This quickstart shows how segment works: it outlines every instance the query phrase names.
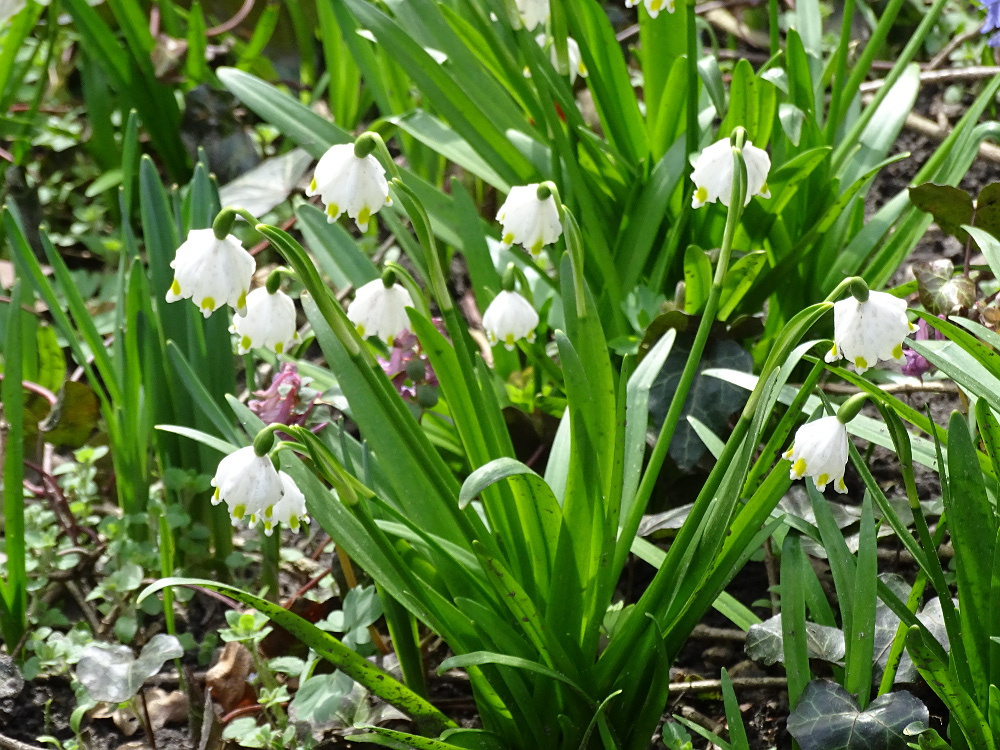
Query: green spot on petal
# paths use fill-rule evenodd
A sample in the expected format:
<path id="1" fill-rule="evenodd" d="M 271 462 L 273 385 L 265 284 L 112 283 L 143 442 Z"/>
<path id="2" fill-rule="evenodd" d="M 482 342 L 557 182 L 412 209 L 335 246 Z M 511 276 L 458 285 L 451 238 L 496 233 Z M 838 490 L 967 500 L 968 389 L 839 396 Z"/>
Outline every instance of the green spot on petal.
<path id="1" fill-rule="evenodd" d="M 249 336 L 243 335 L 240 341 L 240 348 L 247 350 L 252 349 L 252 342 Z"/>
<path id="2" fill-rule="evenodd" d="M 366 338 L 365 327 L 363 324 L 360 323 L 356 325 L 356 329 L 358 333 L 361 338 Z"/>
<path id="3" fill-rule="evenodd" d="M 801 477 L 805 474 L 806 470 L 806 463 L 805 459 L 801 457 L 795 461 L 792 467 L 792 471 L 796 474 L 796 477 Z"/>
<path id="4" fill-rule="evenodd" d="M 327 215 L 332 219 L 337 218 L 341 212 L 339 208 L 336 204 L 331 203 L 327 205 L 326 210 Z"/>
<path id="5" fill-rule="evenodd" d="M 815 483 L 819 486 L 824 486 L 829 483 L 830 478 L 828 473 L 824 473 L 818 476 Z"/>
<path id="6" fill-rule="evenodd" d="M 368 207 L 364 207 L 359 212 L 356 221 L 357 224 L 361 226 L 366 226 L 370 220 L 371 212 Z"/>
<path id="7" fill-rule="evenodd" d="M 898 359 L 903 356 L 903 352 L 902 343 L 895 345 L 892 351 L 892 355 L 894 359 Z"/>
<path id="8" fill-rule="evenodd" d="M 513 244 L 514 238 L 514 234 L 509 232 L 504 234 L 502 238 L 502 244 L 509 245 Z"/>
<path id="9" fill-rule="evenodd" d="M 282 342 L 278 342 L 274 347 L 275 351 L 277 354 L 281 354 L 283 351 L 284 346 Z"/>
<path id="10" fill-rule="evenodd" d="M 854 360 L 855 367 L 859 370 L 864 370 L 868 369 L 869 365 L 864 357 L 858 356 Z"/>
<path id="11" fill-rule="evenodd" d="M 242 520 L 246 512 L 246 508 L 244 504 L 239 504 L 234 507 L 231 513 L 232 517 L 238 520 Z"/>
<path id="12" fill-rule="evenodd" d="M 170 287 L 170 293 L 178 297 L 181 293 L 181 287 L 178 280 L 175 277 Z"/>
<path id="13" fill-rule="evenodd" d="M 708 199 L 709 195 L 707 190 L 704 186 L 700 186 L 696 189 L 694 197 L 696 201 L 701 204 L 705 203 Z"/>
<path id="14" fill-rule="evenodd" d="M 246 303 L 247 291 L 243 290 L 240 295 L 237 301 L 236 309 L 239 310 L 246 308 Z"/>
<path id="15" fill-rule="evenodd" d="M 315 177 L 311 180 L 309 188 L 310 192 L 315 192 L 317 187 L 317 183 Z"/>
<path id="16" fill-rule="evenodd" d="M 210 297 L 205 297 L 201 302 L 200 309 L 210 312 L 214 310 L 216 306 L 214 298 Z"/>

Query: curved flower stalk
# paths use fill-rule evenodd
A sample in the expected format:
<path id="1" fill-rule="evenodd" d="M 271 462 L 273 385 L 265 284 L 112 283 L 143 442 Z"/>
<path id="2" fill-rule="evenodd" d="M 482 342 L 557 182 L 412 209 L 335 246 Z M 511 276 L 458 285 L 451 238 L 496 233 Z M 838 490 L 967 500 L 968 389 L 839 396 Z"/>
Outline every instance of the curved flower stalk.
<path id="1" fill-rule="evenodd" d="M 674 0 L 625 0 L 625 7 L 628 8 L 634 7 L 644 2 L 650 17 L 656 18 L 661 10 L 665 10 L 669 13 L 675 13 L 675 4 Z"/>
<path id="2" fill-rule="evenodd" d="M 544 246 L 556 242 L 562 234 L 563 229 L 558 208 L 550 183 L 534 183 L 529 185 L 513 187 L 498 212 L 496 217 L 502 226 L 502 244 L 507 247 L 518 243 L 534 257 L 539 257 Z"/>
<path id="3" fill-rule="evenodd" d="M 708 203 L 719 201 L 725 206 L 729 208 L 734 176 L 733 147 L 729 138 L 724 138 L 707 147 L 696 157 L 692 157 L 693 172 L 692 177 L 695 187 L 692 202 L 692 208 L 698 208 Z M 766 183 L 770 165 L 770 160 L 767 152 L 754 146 L 748 139 L 742 146 L 742 154 L 746 169 L 746 185 L 744 205 L 748 205 L 751 197 L 757 195 L 766 198 L 771 197 Z"/>
<path id="4" fill-rule="evenodd" d="M 169 264 L 174 270 L 174 278 L 166 295 L 167 303 L 190 298 L 206 318 L 219 307 L 228 304 L 241 316 L 246 315 L 246 301 L 256 264 L 253 258 L 242 245 L 238 238 L 228 233 L 235 217 L 234 213 L 228 221 L 217 222 L 217 228 L 191 230 L 185 242 L 177 249 L 175 257 Z"/>
<path id="5" fill-rule="evenodd" d="M 384 168 L 371 152 L 375 147 L 370 141 L 359 137 L 355 144 L 340 144 L 332 146 L 319 160 L 312 180 L 306 192 L 308 196 L 319 195 L 325 206 L 328 221 L 332 223 L 345 211 L 356 223 L 359 230 L 365 233 L 371 216 L 379 211 L 383 205 L 392 205 Z"/>
<path id="6" fill-rule="evenodd" d="M 879 361 L 904 362 L 903 342 L 907 335 L 917 329 L 906 317 L 907 304 L 904 300 L 884 292 L 868 291 L 866 286 L 856 285 L 852 287 L 853 296 L 834 304 L 834 345 L 825 357 L 827 362 L 832 362 L 843 357 L 849 360 L 861 374 Z"/>

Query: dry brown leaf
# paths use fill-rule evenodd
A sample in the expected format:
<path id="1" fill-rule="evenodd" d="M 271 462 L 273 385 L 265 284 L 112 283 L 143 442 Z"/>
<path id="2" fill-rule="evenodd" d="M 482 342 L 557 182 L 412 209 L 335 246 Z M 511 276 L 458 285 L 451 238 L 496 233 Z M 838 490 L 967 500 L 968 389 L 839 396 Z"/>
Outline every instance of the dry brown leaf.
<path id="1" fill-rule="evenodd" d="M 252 660 L 250 652 L 240 642 L 232 641 L 225 646 L 217 663 L 207 671 L 205 681 L 207 690 L 211 693 L 213 699 L 220 707 L 224 714 L 233 710 L 246 698 L 248 690 L 252 694 L 252 688 L 246 681 L 252 669 Z"/>

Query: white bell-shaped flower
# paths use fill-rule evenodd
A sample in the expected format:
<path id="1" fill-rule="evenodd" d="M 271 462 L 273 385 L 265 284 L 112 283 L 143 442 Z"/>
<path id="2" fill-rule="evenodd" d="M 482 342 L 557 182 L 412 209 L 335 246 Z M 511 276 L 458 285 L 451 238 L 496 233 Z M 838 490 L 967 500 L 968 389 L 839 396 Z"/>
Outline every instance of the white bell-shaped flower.
<path id="1" fill-rule="evenodd" d="M 246 299 L 256 264 L 254 259 L 235 236 L 227 235 L 222 241 L 216 237 L 213 229 L 190 230 L 186 240 L 178 249 L 170 265 L 174 270 L 174 278 L 166 296 L 167 303 L 189 298 L 199 307 L 206 319 L 215 310 L 228 303 L 240 315 L 246 315 Z"/>
<path id="2" fill-rule="evenodd" d="M 306 192 L 308 196 L 319 195 L 325 206 L 328 221 L 332 223 L 345 211 L 356 223 L 360 231 L 366 232 L 371 215 L 378 212 L 383 205 L 391 205 L 385 171 L 376 158 L 370 154 L 362 158 L 356 157 L 353 144 L 337 144 L 327 150 L 317 164 L 313 178 Z"/>
<path id="3" fill-rule="evenodd" d="M 526 298 L 517 292 L 504 290 L 499 292 L 484 312 L 482 322 L 490 344 L 503 343 L 506 349 L 513 350 L 518 339 L 525 338 L 529 343 L 535 340 L 535 329 L 539 322 L 539 315 Z"/>
<path id="4" fill-rule="evenodd" d="M 707 147 L 696 157 L 692 158 L 693 171 L 692 177 L 695 187 L 692 203 L 692 208 L 698 208 L 705 204 L 719 200 L 724 206 L 729 207 L 732 193 L 734 170 L 734 157 L 730 139 L 724 138 Z M 747 171 L 746 205 L 755 194 L 768 199 L 770 194 L 767 184 L 767 178 L 770 167 L 770 160 L 766 151 L 753 146 L 750 141 L 746 141 L 742 149 Z"/>
<path id="5" fill-rule="evenodd" d="M 916 328 L 906 317 L 907 304 L 905 300 L 884 292 L 870 291 L 868 301 L 862 302 L 851 296 L 834 304 L 834 345 L 825 358 L 828 363 L 843 357 L 849 360 L 860 374 L 881 360 L 902 361 L 903 355 L 902 343 L 906 336 Z"/>
<path id="6" fill-rule="evenodd" d="M 408 329 L 409 321 L 406 311 L 406 307 L 415 307 L 412 298 L 407 290 L 396 282 L 387 288 L 381 279 L 375 279 L 359 288 L 347 312 L 347 316 L 362 337 L 375 336 L 391 346 L 394 339 Z"/>
<path id="7" fill-rule="evenodd" d="M 647 10 L 651 18 L 656 18 L 661 10 L 665 10 L 669 13 L 675 12 L 675 4 L 674 0 L 625 0 L 625 7 L 629 8 L 634 7 L 644 1 Z"/>
<path id="8" fill-rule="evenodd" d="M 502 243 L 506 248 L 515 243 L 522 245 L 533 257 L 539 256 L 544 245 L 556 242 L 563 232 L 554 196 L 550 195 L 543 200 L 539 200 L 537 193 L 539 183 L 513 187 L 495 217 L 502 224 Z"/>
<path id="9" fill-rule="evenodd" d="M 229 331 L 238 335 L 238 353 L 242 355 L 254 348 L 268 348 L 278 354 L 283 353 L 291 344 L 300 341 L 296 326 L 296 313 L 293 299 L 279 289 L 271 295 L 264 286 L 251 291 L 246 300 L 247 311 L 245 317 L 235 317 Z"/>
<path id="10" fill-rule="evenodd" d="M 547 24 L 550 14 L 550 0 L 515 0 L 519 15 L 522 23 L 528 31 L 533 31 L 537 26 Z"/>
<path id="11" fill-rule="evenodd" d="M 281 480 L 276 469 L 268 456 L 258 456 L 252 446 L 247 446 L 228 455 L 220 461 L 215 477 L 210 482 L 216 488 L 213 495 L 212 504 L 226 503 L 234 524 L 248 515 L 252 516 L 260 514 L 265 509 L 278 503 L 282 498 L 284 491 Z"/>
<path id="12" fill-rule="evenodd" d="M 573 37 L 567 37 L 567 59 L 571 84 L 574 84 L 578 76 L 587 78 L 588 72 L 583 60 L 579 45 Z M 536 43 L 544 49 L 550 41 L 546 34 L 542 33 L 535 36 Z M 550 47 L 550 59 L 553 67 L 558 70 L 557 52 L 554 43 Z M 530 77 L 530 70 L 525 67 L 526 77 Z"/>
<path id="13" fill-rule="evenodd" d="M 836 492 L 843 493 L 847 491 L 843 478 L 848 457 L 848 437 L 846 426 L 835 416 L 827 416 L 801 426 L 797 431 L 791 446 L 782 456 L 792 462 L 790 473 L 791 479 L 797 479 L 807 476 L 814 478 L 817 488 L 822 492 L 831 481 Z"/>
<path id="14" fill-rule="evenodd" d="M 249 527 L 254 528 L 258 522 L 262 523 L 266 536 L 272 535 L 275 525 L 282 522 L 291 530 L 297 532 L 302 522 L 308 522 L 305 497 L 292 478 L 282 470 L 278 472 L 284 490 L 284 494 L 280 501 L 266 508 L 259 516 L 255 516 L 250 519 Z"/>

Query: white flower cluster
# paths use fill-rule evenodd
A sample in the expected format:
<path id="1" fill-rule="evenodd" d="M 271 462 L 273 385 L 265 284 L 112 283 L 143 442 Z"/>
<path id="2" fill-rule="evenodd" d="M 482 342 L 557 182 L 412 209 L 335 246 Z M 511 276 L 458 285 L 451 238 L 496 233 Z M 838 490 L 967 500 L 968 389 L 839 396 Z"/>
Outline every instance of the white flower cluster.
<path id="1" fill-rule="evenodd" d="M 302 522 L 308 522 L 304 495 L 289 475 L 276 469 L 268 456 L 258 456 L 252 446 L 247 446 L 230 454 L 220 462 L 211 484 L 215 489 L 212 500 L 213 506 L 225 501 L 234 525 L 246 518 L 249 528 L 254 528 L 258 523 L 262 524 L 266 535 L 272 535 L 275 524 L 283 523 L 294 531 L 298 531 Z"/>
<path id="2" fill-rule="evenodd" d="M 212 229 L 190 230 L 186 241 L 179 247 L 171 265 L 175 275 L 166 297 L 167 303 L 191 297 L 206 318 L 222 305 L 229 304 L 237 313 L 229 330 L 238 336 L 238 353 L 244 354 L 255 348 L 268 348 L 280 354 L 298 340 L 294 301 L 280 290 L 271 295 L 264 287 L 248 292 L 256 265 L 255 261 L 233 234 L 219 240 Z"/>

